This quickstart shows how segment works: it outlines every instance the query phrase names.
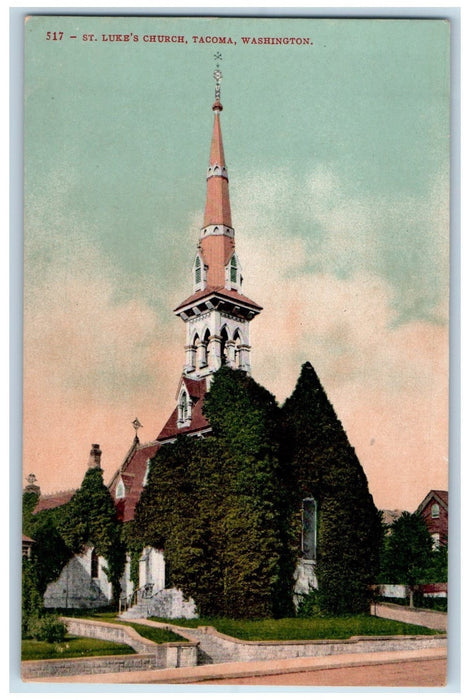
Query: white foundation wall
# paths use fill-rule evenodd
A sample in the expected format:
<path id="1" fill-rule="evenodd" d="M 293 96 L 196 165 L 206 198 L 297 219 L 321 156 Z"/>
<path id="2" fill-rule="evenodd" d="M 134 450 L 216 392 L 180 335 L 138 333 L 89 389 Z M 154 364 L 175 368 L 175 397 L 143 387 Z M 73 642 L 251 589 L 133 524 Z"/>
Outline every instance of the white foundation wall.
<path id="1" fill-rule="evenodd" d="M 90 608 L 108 605 L 112 600 L 112 587 L 103 569 L 107 566 L 107 561 L 102 557 L 98 558 L 98 577 L 92 578 L 91 574 L 91 561 L 92 547 L 88 547 L 82 554 L 74 556 L 63 569 L 58 579 L 48 585 L 44 597 L 44 607 L 49 608 L 59 608 L 63 609 L 76 608 Z"/>

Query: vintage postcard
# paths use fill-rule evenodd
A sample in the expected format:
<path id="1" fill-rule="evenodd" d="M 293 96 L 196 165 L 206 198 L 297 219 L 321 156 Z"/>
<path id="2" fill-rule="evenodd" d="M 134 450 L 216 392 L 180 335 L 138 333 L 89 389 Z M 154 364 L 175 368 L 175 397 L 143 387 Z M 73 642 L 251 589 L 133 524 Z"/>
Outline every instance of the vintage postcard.
<path id="1" fill-rule="evenodd" d="M 449 146 L 450 22 L 439 19 L 318 19 L 36 15 L 25 19 L 24 136 L 24 373 L 22 677 L 26 682 L 419 687 L 446 686 L 448 466 Z"/>

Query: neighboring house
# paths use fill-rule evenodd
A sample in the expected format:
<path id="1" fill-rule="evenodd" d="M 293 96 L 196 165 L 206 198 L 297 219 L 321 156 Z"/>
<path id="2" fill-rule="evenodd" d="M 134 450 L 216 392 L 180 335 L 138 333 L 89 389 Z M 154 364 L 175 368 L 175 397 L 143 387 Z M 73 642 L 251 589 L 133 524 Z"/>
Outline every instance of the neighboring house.
<path id="1" fill-rule="evenodd" d="M 34 540 L 26 535 L 22 533 L 22 556 L 30 560 L 32 547 Z"/>
<path id="2" fill-rule="evenodd" d="M 390 534 L 391 527 L 396 520 L 398 520 L 403 513 L 403 511 L 398 509 L 389 510 L 386 509 L 381 511 L 382 515 L 382 522 L 385 528 L 386 534 Z"/>
<path id="3" fill-rule="evenodd" d="M 416 513 L 421 514 L 432 537 L 435 548 L 446 546 L 448 541 L 448 492 L 443 490 L 431 490 L 417 508 Z"/>

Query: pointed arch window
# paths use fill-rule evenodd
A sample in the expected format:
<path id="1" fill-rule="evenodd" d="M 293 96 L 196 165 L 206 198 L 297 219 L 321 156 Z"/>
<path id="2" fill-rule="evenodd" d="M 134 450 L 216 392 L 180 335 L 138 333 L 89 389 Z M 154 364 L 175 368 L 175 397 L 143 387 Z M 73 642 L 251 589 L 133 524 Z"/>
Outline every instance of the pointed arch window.
<path id="1" fill-rule="evenodd" d="M 302 558 L 308 560 L 316 560 L 317 535 L 317 507 L 315 499 L 312 497 L 304 499 L 302 503 Z"/>
<path id="2" fill-rule="evenodd" d="M 201 259 L 198 255 L 196 258 L 195 265 L 195 284 L 198 285 L 201 283 L 202 279 L 202 263 Z"/>
<path id="3" fill-rule="evenodd" d="M 190 423 L 191 417 L 191 403 L 187 393 L 184 389 L 181 393 L 178 405 L 178 425 L 183 426 Z"/>
<path id="4" fill-rule="evenodd" d="M 125 497 L 125 489 L 124 484 L 121 477 L 118 483 L 116 489 L 116 494 L 115 492 L 116 499 L 120 499 Z"/>
<path id="5" fill-rule="evenodd" d="M 202 339 L 201 343 L 200 356 L 200 360 L 199 367 L 202 368 L 207 366 L 208 362 L 208 349 L 210 334 L 208 329 L 207 329 Z"/>
<path id="6" fill-rule="evenodd" d="M 188 414 L 188 399 L 187 395 L 184 391 L 181 398 L 181 418 L 183 422 L 187 420 Z"/>
<path id="7" fill-rule="evenodd" d="M 237 283 L 238 272 L 237 261 L 235 255 L 231 257 L 230 266 L 230 282 L 235 283 Z"/>
<path id="8" fill-rule="evenodd" d="M 228 347 L 227 349 L 228 336 L 227 329 L 224 327 L 221 332 L 221 344 L 220 348 L 221 364 L 223 365 L 227 364 L 228 360 Z"/>
<path id="9" fill-rule="evenodd" d="M 439 504 L 435 503 L 432 505 L 431 512 L 431 516 L 434 520 L 435 519 L 439 518 L 440 512 Z"/>
<path id="10" fill-rule="evenodd" d="M 241 343 L 241 339 L 239 331 L 238 332 L 238 328 L 234 335 L 235 347 L 235 365 L 238 369 L 242 367 L 241 356 L 240 347 Z"/>
<path id="11" fill-rule="evenodd" d="M 146 464 L 146 470 L 144 476 L 143 482 L 143 486 L 146 486 L 148 482 L 148 478 L 150 469 L 151 461 L 150 459 L 147 459 Z"/>

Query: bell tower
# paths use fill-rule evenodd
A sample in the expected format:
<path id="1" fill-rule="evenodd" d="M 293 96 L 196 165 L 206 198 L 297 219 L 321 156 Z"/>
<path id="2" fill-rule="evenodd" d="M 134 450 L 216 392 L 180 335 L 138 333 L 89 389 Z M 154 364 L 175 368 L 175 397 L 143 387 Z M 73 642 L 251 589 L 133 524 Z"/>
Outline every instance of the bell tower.
<path id="1" fill-rule="evenodd" d="M 221 72 L 218 66 L 213 75 L 216 82 L 214 103 L 212 107 L 214 119 L 208 169 L 206 174 L 207 190 L 203 225 L 201 229 L 192 271 L 193 294 L 175 309 L 175 313 L 184 321 L 186 328 L 185 361 L 183 375 L 196 380 L 211 376 L 222 364 L 251 373 L 250 352 L 250 321 L 261 311 L 261 307 L 241 293 L 243 278 L 241 264 L 235 249 L 235 233 L 232 223 L 229 190 L 228 172 L 225 160 L 220 120 L 223 108 L 220 99 Z"/>
<path id="2" fill-rule="evenodd" d="M 214 73 L 215 83 L 215 101 L 212 107 L 214 119 L 208 169 L 206 174 L 207 188 L 204 216 L 192 270 L 192 294 L 173 311 L 182 319 L 186 327 L 185 361 L 176 396 L 176 407 L 157 437 L 160 443 L 170 442 L 183 433 L 198 435 L 210 432 L 211 428 L 203 413 L 204 396 L 209 389 L 212 375 L 223 365 L 250 373 L 250 322 L 262 310 L 260 306 L 242 294 L 242 268 L 235 249 L 235 236 L 231 215 L 228 174 L 223 147 L 220 116 L 223 109 L 220 99 L 220 87 L 222 74 L 218 65 Z"/>

